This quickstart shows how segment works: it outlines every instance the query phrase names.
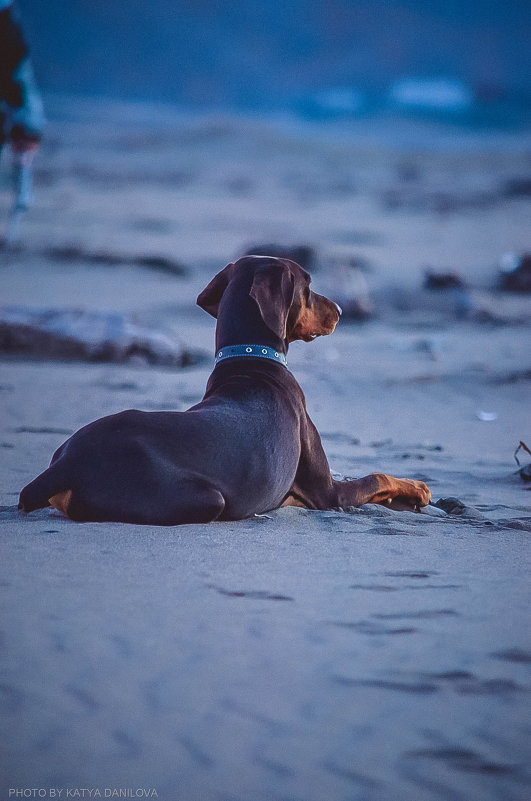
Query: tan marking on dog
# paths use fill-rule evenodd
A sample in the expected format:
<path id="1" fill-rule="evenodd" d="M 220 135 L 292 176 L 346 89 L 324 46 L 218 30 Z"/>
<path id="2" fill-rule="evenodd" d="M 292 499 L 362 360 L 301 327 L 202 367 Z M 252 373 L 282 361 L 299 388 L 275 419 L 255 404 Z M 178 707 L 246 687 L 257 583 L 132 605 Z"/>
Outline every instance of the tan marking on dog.
<path id="1" fill-rule="evenodd" d="M 312 293 L 312 301 L 310 306 L 303 298 L 295 321 L 292 330 L 290 341 L 301 339 L 305 341 L 310 341 L 316 337 L 332 333 L 336 326 L 339 316 L 336 305 L 324 297 Z"/>
<path id="2" fill-rule="evenodd" d="M 63 515 L 68 516 L 68 509 L 71 502 L 72 496 L 72 490 L 66 490 L 56 494 L 48 499 L 50 505 L 60 511 Z"/>
<path id="3" fill-rule="evenodd" d="M 284 500 L 281 505 L 282 507 L 289 506 L 301 507 L 305 508 L 307 506 L 300 500 L 292 495 L 288 495 Z"/>

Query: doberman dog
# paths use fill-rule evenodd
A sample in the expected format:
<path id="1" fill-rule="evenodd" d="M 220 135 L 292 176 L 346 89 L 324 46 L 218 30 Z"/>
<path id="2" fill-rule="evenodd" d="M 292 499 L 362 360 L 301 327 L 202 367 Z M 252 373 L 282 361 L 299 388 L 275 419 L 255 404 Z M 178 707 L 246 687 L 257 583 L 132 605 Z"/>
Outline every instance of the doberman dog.
<path id="1" fill-rule="evenodd" d="M 365 504 L 398 502 L 414 509 L 429 503 L 430 491 L 422 481 L 400 479 L 377 473 L 355 480 L 334 480 L 318 433 L 307 412 L 303 392 L 285 363 L 289 343 L 295 340 L 307 341 L 333 332 L 342 312 L 334 302 L 310 290 L 310 275 L 290 259 L 248 255 L 223 268 L 199 295 L 196 303 L 216 318 L 216 362 L 202 401 L 185 412 L 148 412 L 129 410 L 99 419 L 78 430 L 54 454 L 49 468 L 22 490 L 18 507 L 26 512 L 51 505 L 75 521 L 116 521 L 141 524 L 168 525 L 242 519 L 286 505 L 298 505 L 316 509 L 345 508 Z"/>

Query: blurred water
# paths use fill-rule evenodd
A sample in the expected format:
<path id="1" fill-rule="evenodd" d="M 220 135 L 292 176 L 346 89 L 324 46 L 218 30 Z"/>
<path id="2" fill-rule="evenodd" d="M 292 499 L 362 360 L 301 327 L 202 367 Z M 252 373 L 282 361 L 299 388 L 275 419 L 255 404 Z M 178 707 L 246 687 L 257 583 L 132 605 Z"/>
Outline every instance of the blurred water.
<path id="1" fill-rule="evenodd" d="M 72 0 L 67 5 L 61 0 L 20 0 L 19 4 L 41 84 L 46 91 L 157 100 L 194 106 L 219 106 L 264 110 L 294 108 L 309 116 L 353 116 L 394 104 L 401 81 L 407 79 L 423 86 L 424 102 L 401 104 L 401 112 L 457 116 L 460 121 L 517 123 L 531 118 L 531 3 L 524 1 L 477 3 L 471 0 L 330 0 L 325 5 L 317 0 L 293 0 L 289 3 L 260 0 L 196 0 L 192 4 L 177 0 L 91 0 Z M 463 108 L 435 102 L 441 86 L 458 86 L 461 96 L 470 98 Z"/>

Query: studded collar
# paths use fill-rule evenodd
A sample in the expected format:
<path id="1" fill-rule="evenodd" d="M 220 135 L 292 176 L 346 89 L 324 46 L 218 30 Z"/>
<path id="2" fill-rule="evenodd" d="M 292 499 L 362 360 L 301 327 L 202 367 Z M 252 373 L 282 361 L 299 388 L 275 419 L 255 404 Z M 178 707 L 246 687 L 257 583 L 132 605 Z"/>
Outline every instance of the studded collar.
<path id="1" fill-rule="evenodd" d="M 217 351 L 215 361 L 216 365 L 224 360 L 237 357 L 250 358 L 254 357 L 258 358 L 271 360 L 281 364 L 287 368 L 287 360 L 285 354 L 270 347 L 265 345 L 243 344 L 238 345 L 231 345 L 222 347 Z"/>

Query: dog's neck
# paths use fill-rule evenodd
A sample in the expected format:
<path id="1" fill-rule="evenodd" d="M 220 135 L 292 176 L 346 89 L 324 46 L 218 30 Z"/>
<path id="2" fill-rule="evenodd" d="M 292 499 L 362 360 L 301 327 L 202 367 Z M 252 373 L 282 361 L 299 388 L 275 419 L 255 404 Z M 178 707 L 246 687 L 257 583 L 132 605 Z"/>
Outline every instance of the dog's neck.
<path id="1" fill-rule="evenodd" d="M 228 346 L 249 344 L 265 346 L 283 354 L 287 353 L 287 344 L 266 326 L 262 318 L 257 304 L 249 295 L 252 281 L 252 277 L 244 276 L 240 279 L 231 281 L 221 300 L 218 311 L 216 333 L 216 353 Z"/>

